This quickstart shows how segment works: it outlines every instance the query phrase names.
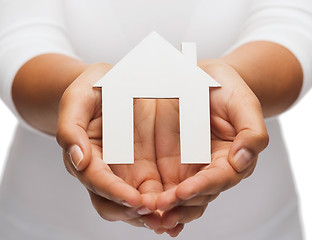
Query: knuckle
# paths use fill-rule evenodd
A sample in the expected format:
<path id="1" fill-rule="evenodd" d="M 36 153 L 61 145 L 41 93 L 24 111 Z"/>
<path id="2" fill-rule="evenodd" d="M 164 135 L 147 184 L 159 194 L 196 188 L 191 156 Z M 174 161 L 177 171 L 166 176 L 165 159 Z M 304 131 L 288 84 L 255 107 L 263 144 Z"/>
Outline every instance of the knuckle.
<path id="1" fill-rule="evenodd" d="M 206 205 L 207 208 L 208 203 L 213 201 L 218 198 L 218 197 L 220 194 L 219 192 L 218 194 L 210 195 L 210 197 Z"/>
<path id="2" fill-rule="evenodd" d="M 62 137 L 62 132 L 59 127 L 58 125 L 56 132 L 56 139 L 59 144 L 61 143 L 62 138 L 61 135 Z"/>
<path id="3" fill-rule="evenodd" d="M 235 177 L 226 177 L 223 182 L 222 191 L 224 191 L 231 188 L 236 185 L 240 182 L 240 179 L 239 179 Z"/>
<path id="4" fill-rule="evenodd" d="M 118 221 L 115 217 L 114 215 L 110 214 L 109 214 L 105 211 L 98 209 L 97 210 L 97 211 L 99 215 L 101 218 L 110 222 L 114 222 Z"/>
<path id="5" fill-rule="evenodd" d="M 258 137 L 258 138 L 264 142 L 268 142 L 269 140 L 269 135 L 267 130 L 264 126 L 262 129 L 256 132 L 256 134 Z"/>
<path id="6" fill-rule="evenodd" d="M 195 219 L 197 219 L 203 216 L 204 213 L 207 206 L 207 204 L 204 206 L 200 207 L 200 208 L 198 212 L 197 216 L 195 216 Z"/>
<path id="7" fill-rule="evenodd" d="M 66 125 L 65 127 L 63 123 L 58 122 L 58 124 L 56 132 L 56 139 L 59 145 L 63 147 L 64 146 L 66 145 L 65 140 L 65 138 L 67 130 Z"/>
<path id="8" fill-rule="evenodd" d="M 69 174 L 75 177 L 76 177 L 76 176 L 72 170 L 73 169 L 69 168 L 66 164 L 65 167 L 65 168 Z"/>
<path id="9" fill-rule="evenodd" d="M 104 216 L 106 217 L 101 216 L 102 218 L 110 222 L 116 222 L 120 220 L 115 219 L 112 217 Z"/>
<path id="10" fill-rule="evenodd" d="M 261 142 L 262 149 L 263 148 L 267 147 L 267 146 L 269 143 L 269 135 L 266 129 L 263 130 L 256 133 L 256 137 L 257 137 L 259 142 Z"/>
<path id="11" fill-rule="evenodd" d="M 253 96 L 253 104 L 260 109 L 262 109 L 262 106 L 260 100 L 256 97 L 257 96 L 253 94 L 254 98 Z"/>
<path id="12" fill-rule="evenodd" d="M 215 196 L 214 198 L 215 195 L 207 195 L 206 197 L 205 195 L 205 200 L 203 201 L 202 206 L 208 205 L 207 204 L 215 199 Z"/>
<path id="13" fill-rule="evenodd" d="M 265 146 L 267 146 L 269 143 L 269 135 L 267 131 L 265 131 L 264 135 L 263 133 L 263 138 Z"/>
<path id="14" fill-rule="evenodd" d="M 110 222 L 125 221 L 130 221 L 133 219 L 137 218 L 139 216 L 127 215 L 119 206 L 115 206 L 115 204 L 109 204 L 103 209 L 97 210 L 99 215 L 104 219 Z"/>
<path id="15" fill-rule="evenodd" d="M 101 218 L 110 222 L 115 222 L 119 220 L 119 214 L 117 214 L 114 212 L 114 208 L 110 203 L 105 200 L 100 199 L 100 197 L 95 195 L 95 194 L 90 195 L 90 196 L 94 195 L 91 198 L 91 199 L 93 206 Z"/>
<path id="16" fill-rule="evenodd" d="M 164 221 L 167 228 L 171 228 L 175 227 L 176 223 L 179 222 L 183 222 L 186 217 L 186 215 L 181 213 L 187 208 L 185 207 L 178 207 L 169 212 L 171 213 L 167 215 L 166 214 Z"/>
<path id="17" fill-rule="evenodd" d="M 188 205 L 190 206 L 204 206 L 208 204 L 208 203 L 212 201 L 212 197 L 215 195 L 203 195 L 201 196 L 200 196 L 195 199 L 193 199 L 195 200 Z"/>
<path id="18" fill-rule="evenodd" d="M 85 178 L 81 177 L 79 178 L 80 182 L 82 182 L 85 187 L 95 194 L 99 195 L 96 189 L 96 188 L 93 183 L 92 180 L 88 179 L 90 178 Z"/>
<path id="19" fill-rule="evenodd" d="M 76 177 L 76 175 L 74 171 L 71 167 L 71 164 L 67 153 L 63 150 L 63 161 L 65 168 L 69 174 L 75 177 Z"/>
<path id="20" fill-rule="evenodd" d="M 254 166 L 251 170 L 250 168 L 250 172 L 249 170 L 248 173 L 244 176 L 244 180 L 245 179 L 249 177 L 253 174 L 255 168 Z"/>

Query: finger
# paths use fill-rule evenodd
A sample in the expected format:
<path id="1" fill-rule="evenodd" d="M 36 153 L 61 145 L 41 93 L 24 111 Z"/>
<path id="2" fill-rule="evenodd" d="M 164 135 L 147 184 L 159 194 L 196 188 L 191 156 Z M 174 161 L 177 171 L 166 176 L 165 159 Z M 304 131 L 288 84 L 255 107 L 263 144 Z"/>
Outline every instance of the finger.
<path id="1" fill-rule="evenodd" d="M 146 227 L 142 221 L 140 221 L 140 218 L 136 218 L 134 219 L 127 220 L 123 221 L 133 226 L 138 227 L 144 227 L 149 229 L 147 226 Z"/>
<path id="2" fill-rule="evenodd" d="M 163 187 L 157 168 L 156 163 L 145 159 L 141 159 L 136 161 L 130 166 L 112 165 L 110 167 L 116 175 L 122 179 L 126 183 L 133 187 L 139 193 L 142 200 L 141 203 L 142 207 L 138 209 L 139 213 L 142 215 L 148 214 L 156 210 L 156 200 L 159 193 L 163 191 Z"/>
<path id="3" fill-rule="evenodd" d="M 129 166 L 123 166 L 123 168 L 116 168 L 119 166 L 111 166 L 113 173 L 122 179 L 126 183 L 133 187 L 140 195 L 142 208 L 137 209 L 141 215 L 148 214 L 156 210 L 156 200 L 159 193 L 163 191 L 163 187 L 157 168 L 156 163 L 145 159 L 140 159 L 142 160 L 135 161 L 133 165 Z"/>
<path id="4" fill-rule="evenodd" d="M 97 156 L 94 156 L 88 167 L 83 171 L 78 171 L 71 167 L 77 177 L 81 183 L 85 185 L 87 189 L 100 196 L 107 199 L 124 206 L 131 207 L 139 207 L 142 205 L 142 201 L 140 192 L 136 189 L 128 184 L 122 179 L 114 174 L 101 158 Z M 95 149 L 94 152 L 98 152 Z"/>
<path id="5" fill-rule="evenodd" d="M 90 197 L 93 205 L 96 210 L 101 217 L 106 220 L 111 221 L 127 221 L 133 219 L 140 217 L 137 213 L 136 209 L 132 208 L 129 208 L 125 206 L 120 205 L 114 202 L 93 193 L 93 192 L 89 191 Z"/>
<path id="6" fill-rule="evenodd" d="M 140 217 L 138 220 L 145 228 L 153 230 L 159 229 L 161 226 L 161 215 L 156 210 L 156 212 L 146 215 Z"/>
<path id="7" fill-rule="evenodd" d="M 176 191 L 177 187 L 173 188 L 175 189 L 171 189 L 160 194 L 157 200 L 157 208 L 162 211 L 168 211 L 175 207 L 180 206 L 203 206 L 216 199 L 219 195 L 220 194 L 208 195 L 203 195 L 195 196 L 187 200 L 183 200 L 178 198 L 176 195 Z"/>
<path id="8" fill-rule="evenodd" d="M 157 159 L 162 159 L 164 158 L 180 156 L 180 138 L 179 115 L 179 99 L 157 99 L 157 105 L 155 130 L 156 134 L 156 147 Z"/>
<path id="9" fill-rule="evenodd" d="M 180 139 L 179 116 L 179 99 L 157 99 L 156 123 L 155 126 L 155 139 L 157 163 L 157 166 L 161 175 L 162 183 L 163 181 L 164 190 L 168 190 L 159 195 L 157 201 L 157 209 L 164 211 L 171 209 L 175 205 L 178 200 L 175 195 L 175 186 L 179 183 L 182 177 L 179 169 L 181 164 L 180 159 Z"/>
<path id="10" fill-rule="evenodd" d="M 73 165 L 68 158 L 69 158 L 68 153 L 63 150 L 63 159 L 64 165 L 68 173 L 73 176 L 76 177 L 75 172 L 73 169 Z"/>
<path id="11" fill-rule="evenodd" d="M 250 94 L 251 96 L 243 98 L 240 103 L 235 103 L 235 108 L 232 102 L 228 108 L 230 119 L 237 133 L 229 152 L 229 161 L 233 168 L 238 172 L 243 172 L 247 168 L 256 160 L 258 155 L 268 144 L 269 139 L 268 135 L 263 118 L 261 107 L 259 101 L 254 97 Z M 238 104 L 242 105 L 243 103 L 244 107 L 242 108 L 237 106 Z"/>
<path id="12" fill-rule="evenodd" d="M 164 213 L 162 217 L 162 226 L 167 229 L 173 229 L 179 225 L 180 224 L 184 224 L 192 221 L 201 217 L 206 209 L 207 205 L 203 206 L 189 207 L 177 207 L 169 211 L 165 212 Z"/>
<path id="13" fill-rule="evenodd" d="M 59 144 L 65 151 L 69 153 L 70 159 L 77 170 L 84 170 L 91 160 L 91 148 L 89 138 L 86 132 L 90 121 L 94 116 L 95 111 L 100 112 L 101 104 L 101 91 L 93 89 L 92 83 L 94 83 L 108 71 L 108 66 L 96 65 L 88 69 L 82 74 L 67 88 L 62 97 L 59 106 L 59 114 L 57 132 L 56 137 Z"/>
<path id="14" fill-rule="evenodd" d="M 159 193 L 163 191 L 163 188 L 158 170 L 156 163 L 155 149 L 155 145 L 154 141 L 155 137 L 154 131 L 155 127 L 156 105 L 156 99 L 137 99 L 134 104 L 134 154 L 135 162 L 133 167 L 136 169 L 137 176 L 136 174 L 135 179 L 140 179 L 140 183 L 137 188 L 142 195 L 142 202 L 143 206 L 137 211 L 142 215 L 146 215 L 156 210 L 156 200 Z"/>
<path id="15" fill-rule="evenodd" d="M 155 146 L 154 141 L 155 137 L 154 130 L 155 126 L 156 106 L 156 99 L 136 99 L 136 100 L 133 106 L 134 120 L 134 153 L 135 161 L 147 160 L 148 161 L 155 162 Z"/>
<path id="16" fill-rule="evenodd" d="M 160 235 L 161 234 L 165 233 L 167 229 L 166 229 L 162 227 L 161 227 L 157 229 L 156 228 L 155 233 Z"/>
<path id="17" fill-rule="evenodd" d="M 238 172 L 245 172 L 245 176 L 250 172 L 249 168 L 253 165 L 257 159 L 260 152 L 267 146 L 269 138 L 265 128 L 259 131 L 246 127 L 246 128 L 240 131 L 235 138 L 229 152 L 229 161 L 233 168 Z"/>
<path id="18" fill-rule="evenodd" d="M 227 110 L 229 114 L 230 121 L 234 127 L 237 133 L 229 152 L 229 161 L 234 169 L 238 172 L 242 172 L 252 164 L 255 160 L 260 152 L 265 149 L 268 144 L 269 139 L 265 124 L 264 122 L 263 115 L 260 103 L 256 97 L 244 83 L 245 94 L 241 93 L 241 90 L 233 95 L 229 104 Z M 239 94 L 241 96 L 235 96 Z"/>
<path id="19" fill-rule="evenodd" d="M 248 171 L 244 177 L 245 178 L 247 178 L 251 176 L 255 169 L 255 166 L 251 167 L 253 168 L 249 168 L 251 169 Z"/>
<path id="20" fill-rule="evenodd" d="M 186 206 L 192 207 L 201 206 L 205 206 L 209 203 L 215 200 L 219 195 L 220 194 L 216 194 L 212 195 L 205 195 L 195 196 L 195 197 L 185 201 L 183 201 L 178 205 L 181 206 Z"/>
<path id="21" fill-rule="evenodd" d="M 159 228 L 161 224 L 160 214 L 153 213 L 145 216 L 140 216 L 137 212 L 136 208 L 131 208 L 117 204 L 111 201 L 101 197 L 97 195 L 90 191 L 89 190 L 90 197 L 93 205 L 96 210 L 100 216 L 104 219 L 108 221 L 123 221 L 133 226 L 140 227 L 144 227 L 148 229 Z"/>
<path id="22" fill-rule="evenodd" d="M 172 169 L 175 169 L 180 166 L 180 139 L 179 116 L 179 99 L 157 99 L 157 104 L 155 128 L 155 143 L 157 164 L 162 177 L 163 182 L 166 189 L 171 187 L 166 185 L 178 184 L 179 179 L 179 171 L 172 171 Z"/>
<path id="23" fill-rule="evenodd" d="M 195 175 L 185 180 L 180 184 L 178 186 L 176 193 L 177 197 L 183 200 L 188 200 L 196 196 L 205 195 L 214 195 L 226 190 L 234 186 L 240 182 L 244 178 L 244 174 L 236 172 L 229 163 L 227 159 L 227 151 L 224 151 L 223 157 L 222 155 L 217 159 L 213 159 L 212 163 L 199 172 Z"/>
<path id="24" fill-rule="evenodd" d="M 177 205 L 177 204 L 182 200 L 177 197 L 176 192 L 177 186 L 171 188 L 170 189 L 159 194 L 158 198 L 157 199 L 157 209 L 161 210 L 162 211 L 167 211 L 171 209 Z"/>
<path id="25" fill-rule="evenodd" d="M 169 234 L 171 237 L 175 238 L 173 237 L 177 237 L 184 228 L 185 224 L 178 224 L 175 228 L 171 229 L 170 229 L 166 231 L 168 235 Z"/>
<path id="26" fill-rule="evenodd" d="M 138 190 L 142 195 L 142 203 L 143 207 L 142 207 L 138 210 L 139 214 L 143 215 L 148 214 L 156 210 L 157 208 L 156 202 L 159 194 L 163 191 L 163 187 L 160 180 L 150 179 L 151 180 L 144 181 L 141 185 Z"/>
<path id="27" fill-rule="evenodd" d="M 154 216 L 156 215 L 152 213 L 152 214 L 147 215 L 143 217 L 134 218 L 134 219 L 125 220 L 123 221 L 133 226 L 138 227 L 143 227 L 150 230 L 155 230 L 157 226 L 157 228 L 159 228 L 161 224 L 161 221 L 159 216 Z M 150 219 L 154 218 L 154 220 L 146 220 L 147 217 L 151 218 Z M 156 222 L 158 223 L 155 223 Z"/>
<path id="28" fill-rule="evenodd" d="M 92 153 L 91 150 L 91 146 L 89 138 L 86 132 L 88 125 L 92 118 L 96 107 L 97 101 L 91 86 L 85 84 L 78 85 L 65 92 L 60 102 L 59 115 L 57 134 L 57 141 L 61 146 L 69 155 L 70 159 L 77 170 L 84 170 L 90 161 Z"/>
<path id="29" fill-rule="evenodd" d="M 238 172 L 242 172 L 251 165 L 252 165 L 258 155 L 268 144 L 268 135 L 263 118 L 263 114 L 259 100 L 237 72 L 231 67 L 225 64 L 212 64 L 205 68 L 209 74 L 222 84 L 222 87 L 211 91 L 211 105 L 215 112 L 216 111 L 233 126 L 237 134 L 230 149 L 229 156 L 229 161 L 233 168 Z M 225 113 L 219 111 L 222 107 Z M 230 130 L 231 128 L 228 124 L 227 129 Z M 217 109 L 216 106 L 220 106 Z"/>
<path id="30" fill-rule="evenodd" d="M 143 227 L 148 228 L 147 225 L 146 227 L 142 221 L 140 221 L 140 218 L 136 218 L 132 219 L 123 221 L 133 226 L 138 227 Z"/>

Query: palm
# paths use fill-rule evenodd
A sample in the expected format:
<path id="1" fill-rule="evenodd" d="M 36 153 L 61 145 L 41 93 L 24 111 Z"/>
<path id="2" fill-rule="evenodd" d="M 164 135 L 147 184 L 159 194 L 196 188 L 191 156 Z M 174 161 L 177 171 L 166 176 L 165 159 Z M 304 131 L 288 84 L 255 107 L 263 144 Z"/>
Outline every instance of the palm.
<path id="1" fill-rule="evenodd" d="M 179 118 L 179 103 L 177 99 L 159 99 L 157 102 L 157 111 L 155 133 L 157 164 L 161 177 L 165 191 L 157 201 L 157 207 L 168 212 L 164 212 L 162 221 L 163 227 L 158 230 L 160 232 L 167 231 L 172 237 L 176 236 L 183 229 L 184 223 L 189 221 L 187 218 L 185 222 L 181 222 L 177 225 L 177 219 L 170 217 L 177 215 L 174 207 L 183 205 L 179 198 L 178 199 L 175 193 L 177 186 L 185 180 L 193 176 L 207 166 L 202 164 L 181 164 L 180 149 Z M 180 214 L 184 215 L 183 210 Z M 179 212 L 181 209 L 177 208 Z M 185 210 L 188 207 L 184 207 Z M 170 229 L 172 230 L 165 230 Z"/>
<path id="2" fill-rule="evenodd" d="M 200 164 L 190 165 L 184 165 L 180 164 L 179 125 L 178 100 L 172 99 L 158 100 L 157 105 L 156 128 L 156 151 L 158 167 L 166 190 L 172 188 L 185 180 L 189 184 L 184 184 L 185 189 L 184 191 L 180 188 L 177 194 L 183 198 L 188 198 L 193 194 L 195 189 L 204 191 L 201 186 L 208 186 L 194 182 L 191 186 L 192 181 L 191 177 L 195 175 L 203 176 L 205 172 L 205 179 L 219 185 L 220 186 L 213 186 L 215 190 L 210 192 L 212 194 L 218 194 L 220 190 L 224 190 L 238 182 L 242 178 L 235 171 L 229 162 L 229 152 L 237 135 L 244 131 L 237 123 L 240 116 L 247 118 L 249 117 L 240 113 L 242 112 L 241 105 L 248 109 L 252 109 L 256 107 L 251 105 L 254 103 L 256 98 L 249 89 L 236 72 L 228 66 L 222 65 L 217 65 L 215 67 L 204 69 L 222 84 L 222 88 L 210 90 L 211 112 L 211 165 L 205 165 Z M 222 179 L 223 174 L 225 176 L 235 176 L 233 183 L 219 181 L 218 183 L 213 177 Z M 263 126 L 263 120 L 259 117 L 259 126 Z M 206 175 L 208 170 L 211 177 L 208 180 Z M 165 206 L 166 204 L 160 204 Z"/>
<path id="3" fill-rule="evenodd" d="M 180 160 L 179 105 L 177 99 L 148 100 L 138 99 L 134 105 L 134 155 L 135 163 L 131 165 L 114 165 L 108 166 L 102 159 L 101 124 L 102 124 L 100 91 L 90 89 L 90 84 L 85 82 L 84 75 L 91 79 L 91 75 L 96 79 L 106 73 L 107 69 L 97 65 L 83 73 L 63 95 L 60 114 L 58 139 L 63 148 L 67 149 L 72 144 L 78 144 L 84 151 L 86 157 L 80 166 L 79 171 L 75 171 L 65 154 L 65 164 L 80 180 L 89 190 L 93 204 L 103 218 L 115 220 L 123 220 L 135 225 L 142 226 L 142 220 L 136 211 L 136 207 L 144 206 L 153 211 L 158 209 L 165 211 L 162 217 L 162 226 L 170 235 L 174 236 L 182 230 L 184 224 L 201 216 L 208 202 L 212 201 L 219 193 L 236 184 L 255 166 L 256 161 L 242 172 L 237 167 L 233 162 L 233 157 L 239 149 L 246 148 L 251 150 L 255 153 L 254 158 L 264 149 L 268 142 L 260 105 L 258 100 L 237 73 L 231 67 L 224 64 L 208 64 L 203 66 L 205 70 L 221 83 L 222 87 L 211 91 L 211 141 L 212 162 L 208 165 L 197 164 L 189 165 L 181 165 Z M 160 225 L 160 216 L 156 214 L 157 223 L 144 218 L 144 222 L 156 230 Z M 128 205 L 133 206 L 130 217 L 128 213 Z M 85 94 L 86 98 L 81 98 L 81 94 Z"/>
<path id="4" fill-rule="evenodd" d="M 160 195 L 157 202 L 157 206 L 161 209 L 165 211 L 163 222 L 165 227 L 171 235 L 176 235 L 182 230 L 183 224 L 193 220 L 201 216 L 209 202 L 213 200 L 223 191 L 235 185 L 254 170 L 256 162 L 255 160 L 245 171 L 240 172 L 234 169 L 233 164 L 233 156 L 242 145 L 249 146 L 259 152 L 267 145 L 267 137 L 258 133 L 266 133 L 259 102 L 255 96 L 236 72 L 231 67 L 224 65 L 215 65 L 204 69 L 220 82 L 222 87 L 210 91 L 211 109 L 211 164 L 202 164 L 182 165 L 180 162 L 180 146 L 179 123 L 178 100 L 174 99 L 158 100 L 157 104 L 156 127 L 155 131 L 156 139 L 156 149 L 157 163 L 164 187 L 166 191 Z M 176 227 L 175 222 L 180 223 Z M 256 159 L 257 155 L 253 156 Z"/>
<path id="5" fill-rule="evenodd" d="M 154 129 L 156 109 L 156 101 L 151 99 L 139 99 L 134 101 L 134 164 L 126 165 L 111 165 L 110 167 L 115 174 L 120 177 L 129 184 L 139 190 L 143 194 L 148 194 L 149 196 L 145 195 L 146 198 L 144 204 L 149 206 L 150 209 L 155 209 L 156 194 L 163 190 L 162 184 L 156 163 L 154 136 Z"/>
<path id="6" fill-rule="evenodd" d="M 206 168 L 209 165 L 203 164 L 180 164 L 180 146 L 179 123 L 179 103 L 177 99 L 162 99 L 157 101 L 156 134 L 156 147 L 157 163 L 162 180 L 164 185 L 164 189 L 167 190 L 177 185 L 186 179 L 194 175 L 198 172 Z M 225 99 L 219 99 L 225 95 L 219 93 L 215 94 L 213 91 L 211 95 L 212 102 L 211 113 L 211 130 L 212 138 L 211 147 L 212 161 L 215 165 L 216 160 L 221 161 L 221 157 L 227 157 L 227 153 L 236 134 L 235 130 L 227 118 L 227 113 L 224 112 L 221 106 Z"/>
<path id="7" fill-rule="evenodd" d="M 156 138 L 156 147 L 157 163 L 161 176 L 165 190 L 171 189 L 189 177 L 192 176 L 201 169 L 204 165 L 181 165 L 180 160 L 180 145 L 179 122 L 179 101 L 176 99 L 158 99 L 157 102 L 157 107 L 156 128 L 155 132 Z"/>
<path id="8" fill-rule="evenodd" d="M 138 99 L 134 103 L 134 164 L 120 165 L 108 165 L 101 161 L 102 151 L 102 120 L 100 98 L 95 109 L 93 118 L 90 122 L 86 132 L 91 140 L 93 158 L 86 172 L 90 171 L 90 175 L 99 174 L 109 171 L 113 173 L 122 179 L 127 183 L 139 191 L 143 196 L 143 204 L 151 209 L 155 209 L 155 204 L 156 194 L 163 190 L 163 189 L 156 163 L 154 144 L 154 128 L 156 105 L 155 100 Z"/>
<path id="9" fill-rule="evenodd" d="M 107 165 L 102 159 L 102 126 L 101 91 L 88 88 L 84 92 L 90 91 L 82 99 L 83 105 L 84 113 L 89 119 L 85 126 L 78 124 L 75 126 L 81 133 L 87 137 L 87 146 L 81 141 L 81 145 L 83 149 L 87 149 L 91 147 L 92 152 L 90 161 L 83 171 L 76 171 L 65 153 L 64 161 L 67 168 L 74 175 L 85 185 L 90 194 L 92 202 L 95 208 L 104 219 L 111 220 L 122 220 L 134 225 L 139 226 L 144 225 L 139 221 L 140 216 L 137 211 L 138 207 L 147 208 L 152 211 L 156 210 L 156 197 L 163 189 L 156 163 L 154 137 L 154 131 L 156 104 L 156 100 L 137 100 L 134 104 L 134 157 L 135 163 L 127 165 Z M 155 223 L 159 222 L 159 217 L 154 214 L 150 216 Z M 81 116 L 77 114 L 78 119 Z M 126 206 L 134 206 L 129 208 Z"/>
<path id="10" fill-rule="evenodd" d="M 209 165 L 205 164 L 181 164 L 180 159 L 180 146 L 179 123 L 178 100 L 175 99 L 158 100 L 157 105 L 156 130 L 156 147 L 157 163 L 164 187 L 164 190 L 169 190 L 200 171 L 207 169 Z M 212 92 L 211 97 L 212 101 L 211 116 L 211 150 L 212 162 L 210 167 L 217 166 L 221 168 L 231 167 L 227 159 L 229 150 L 236 135 L 234 127 L 232 126 L 227 118 L 227 113 L 223 112 L 219 106 L 224 99 L 219 98 L 222 94 Z M 218 104 L 213 105 L 214 101 Z"/>
<path id="11" fill-rule="evenodd" d="M 134 106 L 134 155 L 135 163 L 132 165 L 107 165 L 102 159 L 102 132 L 101 91 L 92 87 L 95 82 L 108 72 L 111 66 L 103 63 L 91 65 L 67 88 L 62 97 L 60 104 L 57 139 L 64 150 L 64 163 L 69 172 L 76 176 L 86 187 L 90 194 L 93 205 L 98 212 L 104 219 L 111 220 L 123 220 L 138 226 L 144 226 L 139 216 L 148 213 L 147 209 L 152 211 L 156 210 L 156 195 L 163 190 L 156 163 L 154 137 L 155 112 L 156 108 L 156 100 L 136 100 Z M 142 207 L 144 211 L 140 211 Z"/>

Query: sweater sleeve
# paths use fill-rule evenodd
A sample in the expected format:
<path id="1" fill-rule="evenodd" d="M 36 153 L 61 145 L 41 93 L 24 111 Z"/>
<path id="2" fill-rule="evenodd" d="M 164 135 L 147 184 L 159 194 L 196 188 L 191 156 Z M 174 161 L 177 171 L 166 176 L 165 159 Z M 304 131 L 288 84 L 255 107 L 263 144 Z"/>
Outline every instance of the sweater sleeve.
<path id="1" fill-rule="evenodd" d="M 66 35 L 62 2 L 61 0 L 30 0 L 26 1 L 22 0 L 0 0 L 0 17 L 0 97 L 15 115 L 19 120 L 21 124 L 34 131 L 35 130 L 23 120 L 18 113 L 14 105 L 12 98 L 11 89 L 14 78 L 19 69 L 29 60 L 39 55 L 47 53 L 58 53 L 76 57 L 69 40 Z"/>
<path id="2" fill-rule="evenodd" d="M 276 43 L 288 49 L 293 53 L 300 63 L 302 68 L 304 77 L 303 84 L 300 94 L 296 102 L 304 96 L 312 86 L 312 0 L 252 0 L 249 14 L 243 30 L 238 40 L 231 49 L 233 49 L 243 44 L 254 41 L 268 41 Z"/>

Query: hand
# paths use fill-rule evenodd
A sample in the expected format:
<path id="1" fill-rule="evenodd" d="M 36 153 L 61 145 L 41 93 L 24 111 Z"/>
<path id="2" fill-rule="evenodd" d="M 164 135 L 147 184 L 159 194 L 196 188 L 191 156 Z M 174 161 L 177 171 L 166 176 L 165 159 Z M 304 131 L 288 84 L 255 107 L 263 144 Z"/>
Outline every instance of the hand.
<path id="1" fill-rule="evenodd" d="M 228 65 L 223 63 L 210 63 L 204 62 L 200 67 L 209 74 L 221 84 L 222 88 L 211 89 L 210 93 L 211 109 L 211 142 L 212 160 L 210 165 L 180 165 L 179 125 L 178 100 L 157 100 L 156 133 L 156 149 L 157 163 L 161 176 L 165 191 L 159 195 L 157 202 L 157 208 L 164 211 L 162 218 L 162 226 L 155 232 L 166 232 L 172 236 L 176 236 L 182 231 L 184 224 L 198 218 L 203 214 L 208 203 L 213 200 L 222 192 L 236 185 L 243 179 L 251 175 L 256 165 L 258 154 L 268 145 L 268 137 L 259 101 L 236 71 Z"/>
<path id="2" fill-rule="evenodd" d="M 158 213 L 153 213 L 156 209 L 156 199 L 159 192 L 163 190 L 160 178 L 156 164 L 154 145 L 154 130 L 156 107 L 156 100 L 138 100 L 134 101 L 134 139 L 135 163 L 132 165 L 116 165 L 108 166 L 102 159 L 102 127 L 101 90 L 92 88 L 93 84 L 107 72 L 111 67 L 107 64 L 97 64 L 91 66 L 85 71 L 67 88 L 62 97 L 60 104 L 57 136 L 57 140 L 64 150 L 63 155 L 64 162 L 67 169 L 72 175 L 78 178 L 81 183 L 85 185 L 90 195 L 92 203 L 101 217 L 107 220 L 112 221 L 122 220 L 136 226 L 146 226 L 145 222 L 148 221 L 150 226 L 159 225 L 160 218 Z"/>

